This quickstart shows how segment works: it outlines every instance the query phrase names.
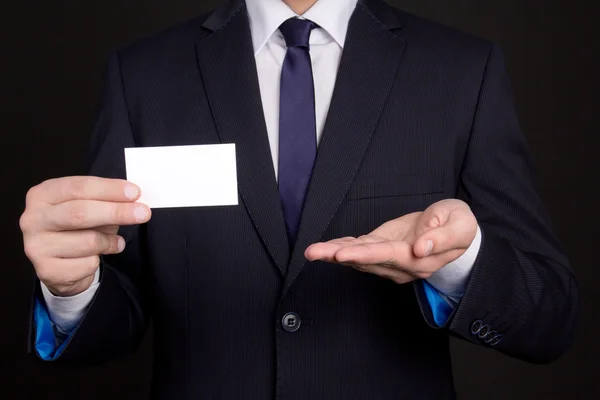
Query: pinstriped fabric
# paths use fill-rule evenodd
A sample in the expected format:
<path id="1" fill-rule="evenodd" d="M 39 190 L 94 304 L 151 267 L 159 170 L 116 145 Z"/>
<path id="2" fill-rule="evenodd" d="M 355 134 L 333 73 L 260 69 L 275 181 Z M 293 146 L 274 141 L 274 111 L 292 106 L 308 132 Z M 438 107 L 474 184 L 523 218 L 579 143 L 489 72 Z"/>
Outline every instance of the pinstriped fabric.
<path id="1" fill-rule="evenodd" d="M 290 286 L 305 263 L 303 252 L 311 243 L 318 241 L 345 195 L 356 173 L 377 124 L 394 81 L 405 43 L 359 6 L 350 22 L 350 26 L 360 26 L 361 29 L 349 29 L 347 41 L 342 58 L 328 116 L 319 148 L 311 182 L 304 207 L 299 233 L 287 276 L 284 293 Z M 361 59 L 368 59 L 369 63 L 356 63 Z"/>
<path id="2" fill-rule="evenodd" d="M 198 60 L 211 111 L 221 141 L 227 143 L 236 143 L 237 152 L 239 189 L 245 206 L 268 250 L 280 271 L 284 275 L 289 257 L 289 248 L 280 199 L 274 172 L 260 95 L 260 91 L 251 42 L 250 29 L 246 15 L 235 13 L 233 17 L 226 23 L 229 28 L 221 28 L 205 40 L 199 42 L 197 48 Z M 223 79 L 225 73 L 227 78 Z"/>
<path id="3" fill-rule="evenodd" d="M 98 297 L 59 362 L 94 362 L 124 356 L 137 347 L 149 316 L 154 318 L 154 352 L 153 399 L 453 399 L 454 395 L 448 341 L 449 333 L 479 345 L 490 346 L 470 331 L 476 320 L 505 336 L 495 349 L 532 362 L 547 362 L 557 357 L 571 342 L 578 311 L 578 288 L 537 194 L 525 141 L 518 125 L 500 51 L 489 43 L 393 9 L 378 0 L 360 1 L 351 22 L 338 80 L 318 154 L 296 248 L 290 256 L 269 149 L 244 2 L 236 0 L 208 17 L 200 17 L 119 51 L 109 64 L 104 102 L 92 143 L 92 174 L 124 177 L 122 147 L 235 142 L 238 150 L 240 207 L 157 210 L 148 226 L 127 231 L 129 242 L 127 253 L 106 260 Z M 462 198 L 471 206 L 482 228 L 484 241 L 464 298 L 446 327 L 436 330 L 420 285 L 399 285 L 340 266 L 303 261 L 303 248 L 314 241 L 365 234 L 389 220 L 449 197 Z M 296 312 L 301 317 L 301 328 L 292 334 L 283 330 L 280 321 L 286 312 Z"/>

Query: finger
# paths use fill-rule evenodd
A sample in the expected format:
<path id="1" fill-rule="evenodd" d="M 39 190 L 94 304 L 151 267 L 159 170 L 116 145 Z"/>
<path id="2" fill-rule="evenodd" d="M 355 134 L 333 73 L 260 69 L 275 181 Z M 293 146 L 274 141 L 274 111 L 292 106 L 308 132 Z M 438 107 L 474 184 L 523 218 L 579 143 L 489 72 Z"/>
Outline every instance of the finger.
<path id="1" fill-rule="evenodd" d="M 341 238 L 333 239 L 327 242 L 328 243 L 346 243 L 351 242 L 356 240 L 357 238 L 349 236 Z"/>
<path id="2" fill-rule="evenodd" d="M 437 228 L 447 223 L 451 210 L 457 205 L 449 201 L 440 201 L 429 206 L 422 214 L 416 224 L 415 231 L 416 238 L 417 238 L 429 230 Z"/>
<path id="3" fill-rule="evenodd" d="M 363 272 L 378 276 L 382 278 L 388 279 L 398 284 L 403 284 L 411 282 L 419 278 L 403 271 L 392 268 L 379 265 L 361 265 L 353 267 L 362 272 Z"/>
<path id="4" fill-rule="evenodd" d="M 305 256 L 310 260 L 321 260 L 335 262 L 334 257 L 335 253 L 340 249 L 349 246 L 367 243 L 377 243 L 387 240 L 383 238 L 369 234 L 357 238 L 353 237 L 347 237 L 334 239 L 327 242 L 312 244 L 305 252 Z"/>
<path id="5" fill-rule="evenodd" d="M 143 204 L 137 203 L 125 203 L 107 202 L 88 200 L 75 200 L 62 203 L 54 206 L 45 211 L 45 216 L 42 220 L 40 229 L 53 231 L 74 230 L 87 229 L 106 226 L 117 225 L 133 225 L 147 222 L 151 216 L 151 212 L 150 208 Z"/>
<path id="6" fill-rule="evenodd" d="M 334 262 L 334 257 L 336 252 L 345 245 L 343 241 L 339 240 L 336 241 L 317 243 L 310 246 L 305 250 L 305 258 L 310 261 L 322 260 L 323 261 Z"/>
<path id="7" fill-rule="evenodd" d="M 408 247 L 405 252 L 405 256 L 398 255 L 394 262 L 386 262 L 378 264 L 358 264 L 350 262 L 340 262 L 339 264 L 352 267 L 360 271 L 374 273 L 373 268 L 375 266 L 390 270 L 387 272 L 391 275 L 391 271 L 395 271 L 403 276 L 409 276 L 413 279 L 427 279 L 436 271 L 453 260 L 459 257 L 458 250 L 451 251 L 438 255 L 434 255 L 423 258 L 418 258 L 413 255 Z M 398 283 L 406 283 L 405 279 Z M 379 269 L 377 271 L 383 271 Z"/>
<path id="8" fill-rule="evenodd" d="M 38 278 L 48 286 L 52 287 L 69 286 L 74 284 L 86 278 L 95 274 L 100 264 L 100 260 L 99 256 L 92 256 L 81 258 L 54 258 L 46 259 L 42 265 L 36 265 L 36 271 Z"/>
<path id="9" fill-rule="evenodd" d="M 412 252 L 412 246 L 408 243 L 400 241 L 382 241 L 375 243 L 363 243 L 344 247 L 338 250 L 335 255 L 335 262 L 366 265 L 373 264 L 379 264 L 396 265 L 399 263 L 409 263 L 415 258 Z"/>
<path id="10" fill-rule="evenodd" d="M 113 226 L 107 226 L 97 227 L 93 229 L 96 230 L 96 231 L 108 234 L 116 235 L 117 234 L 119 230 L 119 226 L 115 225 L 111 225 Z"/>
<path id="11" fill-rule="evenodd" d="M 95 230 L 83 230 L 81 231 L 52 232 L 42 235 L 36 240 L 42 242 L 38 245 L 42 254 L 39 255 L 43 257 L 68 258 L 79 258 L 100 255 L 117 254 L 122 252 L 125 247 L 125 240 L 120 236 L 101 233 Z"/>
<path id="12" fill-rule="evenodd" d="M 374 236 L 386 239 L 387 240 L 402 240 L 409 241 L 413 233 L 415 226 L 421 218 L 422 212 L 414 212 L 387 222 L 383 224 L 369 234 L 368 236 Z"/>
<path id="13" fill-rule="evenodd" d="M 50 204 L 57 204 L 73 200 L 92 200 L 116 202 L 132 202 L 136 200 L 140 197 L 141 191 L 137 185 L 121 179 L 111 179 L 88 176 L 77 176 L 52 179 L 44 182 L 36 186 L 29 191 L 27 195 L 27 203 L 40 202 Z"/>
<path id="14" fill-rule="evenodd" d="M 428 230 L 418 237 L 414 245 L 414 254 L 418 257 L 425 257 L 445 253 L 452 250 L 468 248 L 474 239 L 477 227 L 477 223 L 475 218 L 469 209 L 464 209 L 458 208 L 450 212 L 444 224 L 438 227 Z"/>

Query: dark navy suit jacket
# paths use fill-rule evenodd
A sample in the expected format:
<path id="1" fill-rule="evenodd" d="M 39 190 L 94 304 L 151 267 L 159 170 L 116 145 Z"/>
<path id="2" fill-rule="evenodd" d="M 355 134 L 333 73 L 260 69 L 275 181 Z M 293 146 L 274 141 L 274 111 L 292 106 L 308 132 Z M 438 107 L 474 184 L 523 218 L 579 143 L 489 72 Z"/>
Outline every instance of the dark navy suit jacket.
<path id="1" fill-rule="evenodd" d="M 91 175 L 125 178 L 124 147 L 235 143 L 238 151 L 239 207 L 156 209 L 149 224 L 121 229 L 129 245 L 123 255 L 103 257 L 100 290 L 56 362 L 99 362 L 128 355 L 137 348 L 152 317 L 154 330 L 153 398 L 162 399 L 448 399 L 454 396 L 448 337 L 454 336 L 528 361 L 542 363 L 554 360 L 571 344 L 578 307 L 578 289 L 567 260 L 553 233 L 535 187 L 526 143 L 518 123 L 501 53 L 494 44 L 396 10 L 378 0 L 361 0 L 352 17 L 329 114 L 320 146 L 295 249 L 289 248 L 267 136 L 245 2 L 234 0 L 221 8 L 115 52 L 110 59 L 102 107 L 91 145 Z M 401 285 L 342 266 L 304 260 L 303 252 L 311 243 L 343 236 L 359 236 L 398 216 L 421 210 L 445 198 L 460 198 L 470 205 L 482 229 L 483 241 L 464 298 L 444 326 L 436 326 L 421 283 Z M 301 327 L 292 333 L 283 330 L 281 319 L 288 311 L 300 315 Z"/>

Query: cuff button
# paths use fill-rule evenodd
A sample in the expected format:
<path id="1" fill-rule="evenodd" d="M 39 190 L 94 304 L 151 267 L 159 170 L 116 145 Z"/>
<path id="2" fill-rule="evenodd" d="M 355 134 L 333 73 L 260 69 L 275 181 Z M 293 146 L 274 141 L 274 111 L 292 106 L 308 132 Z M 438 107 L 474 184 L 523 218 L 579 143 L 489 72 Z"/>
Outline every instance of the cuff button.
<path id="1" fill-rule="evenodd" d="M 478 320 L 474 322 L 471 327 L 471 334 L 476 335 L 479 333 L 483 325 L 483 322 L 480 320 Z"/>
<path id="2" fill-rule="evenodd" d="M 503 335 L 502 334 L 498 334 L 491 340 L 490 345 L 491 346 L 495 346 L 500 343 L 503 339 Z"/>
<path id="3" fill-rule="evenodd" d="M 485 343 L 488 344 L 492 342 L 496 336 L 497 336 L 498 332 L 494 330 L 492 330 L 487 333 L 484 338 L 483 337 Z"/>
<path id="4" fill-rule="evenodd" d="M 488 325 L 483 325 L 479 331 L 478 333 L 478 337 L 481 339 L 483 339 L 490 331 L 490 326 Z"/>

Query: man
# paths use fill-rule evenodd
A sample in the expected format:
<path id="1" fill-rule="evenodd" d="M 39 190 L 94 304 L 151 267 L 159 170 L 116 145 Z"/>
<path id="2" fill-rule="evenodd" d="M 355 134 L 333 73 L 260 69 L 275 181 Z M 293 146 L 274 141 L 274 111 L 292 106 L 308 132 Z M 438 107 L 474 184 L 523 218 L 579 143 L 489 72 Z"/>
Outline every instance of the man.
<path id="1" fill-rule="evenodd" d="M 90 177 L 70 177 L 47 181 L 31 189 L 21 221 L 26 252 L 40 278 L 32 314 L 32 348 L 41 358 L 58 362 L 101 362 L 133 353 L 153 318 L 155 367 L 151 394 L 157 399 L 445 399 L 454 397 L 448 339 L 452 335 L 537 364 L 555 360 L 571 343 L 578 312 L 578 287 L 534 188 L 530 159 L 517 121 L 500 51 L 493 44 L 396 10 L 379 0 L 233 0 L 219 9 L 117 52 L 110 58 L 102 107 L 92 140 Z M 170 145 L 236 143 L 240 206 L 152 210 L 137 201 L 141 189 L 125 180 L 123 148 Z"/>

